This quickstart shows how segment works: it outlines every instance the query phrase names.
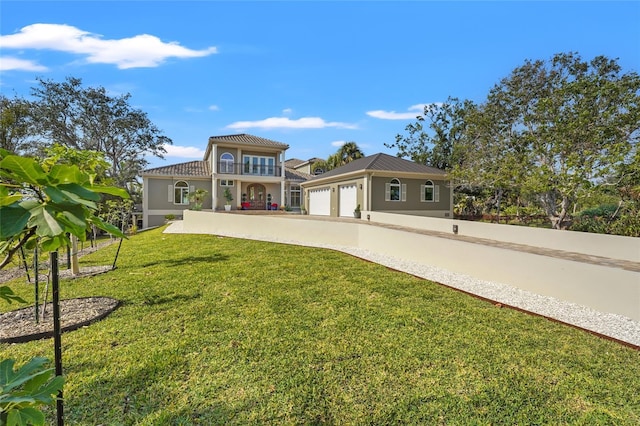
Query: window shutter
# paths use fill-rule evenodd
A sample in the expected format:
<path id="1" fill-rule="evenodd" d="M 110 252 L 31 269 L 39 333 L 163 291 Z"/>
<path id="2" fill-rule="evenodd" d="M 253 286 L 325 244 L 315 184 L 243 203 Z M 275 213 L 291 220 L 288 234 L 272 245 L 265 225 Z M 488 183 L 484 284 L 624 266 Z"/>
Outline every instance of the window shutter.
<path id="1" fill-rule="evenodd" d="M 173 185 L 168 185 L 168 202 L 173 202 Z"/>
<path id="2" fill-rule="evenodd" d="M 435 185 L 434 188 L 434 202 L 439 202 L 439 185 Z"/>
<path id="3" fill-rule="evenodd" d="M 420 200 L 421 202 L 425 202 L 425 190 L 426 186 L 424 185 L 420 185 Z"/>
<path id="4" fill-rule="evenodd" d="M 401 201 L 406 201 L 406 184 L 402 184 L 401 187 Z"/>
<path id="5" fill-rule="evenodd" d="M 386 183 L 385 186 L 385 201 L 390 201 L 390 183 Z"/>

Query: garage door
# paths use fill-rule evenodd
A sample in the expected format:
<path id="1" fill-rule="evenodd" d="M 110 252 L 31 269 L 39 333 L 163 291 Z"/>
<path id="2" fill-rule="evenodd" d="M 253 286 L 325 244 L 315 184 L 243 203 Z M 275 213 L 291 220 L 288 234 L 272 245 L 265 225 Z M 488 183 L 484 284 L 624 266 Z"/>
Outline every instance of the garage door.
<path id="1" fill-rule="evenodd" d="M 351 185 L 339 186 L 339 216 L 353 217 L 353 213 L 357 203 L 357 194 L 356 185 L 355 184 Z"/>
<path id="2" fill-rule="evenodd" d="M 317 215 L 330 216 L 330 189 L 325 189 L 309 190 L 309 215 Z"/>

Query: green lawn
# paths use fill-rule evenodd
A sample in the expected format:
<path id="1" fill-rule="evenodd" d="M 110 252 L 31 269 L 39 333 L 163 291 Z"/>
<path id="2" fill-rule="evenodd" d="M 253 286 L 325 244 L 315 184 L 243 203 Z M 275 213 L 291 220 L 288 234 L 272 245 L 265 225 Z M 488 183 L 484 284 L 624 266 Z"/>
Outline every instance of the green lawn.
<path id="1" fill-rule="evenodd" d="M 424 280 L 333 251 L 204 235 L 165 235 L 155 230 L 141 233 L 124 242 L 116 270 L 96 277 L 62 282 L 62 297 L 108 296 L 123 300 L 123 305 L 103 321 L 63 335 L 67 423 L 72 425 L 169 424 L 519 424 L 640 424 L 640 352 L 558 323 L 493 305 Z M 11 356 L 22 362 L 37 354 L 53 358 L 52 340 L 0 346 L 2 357 Z M 81 259 L 82 264 L 110 264 L 117 244 Z M 31 298 L 31 288 L 20 280 L 9 283 L 18 294 Z M 0 303 L 0 311 L 18 308 Z"/>

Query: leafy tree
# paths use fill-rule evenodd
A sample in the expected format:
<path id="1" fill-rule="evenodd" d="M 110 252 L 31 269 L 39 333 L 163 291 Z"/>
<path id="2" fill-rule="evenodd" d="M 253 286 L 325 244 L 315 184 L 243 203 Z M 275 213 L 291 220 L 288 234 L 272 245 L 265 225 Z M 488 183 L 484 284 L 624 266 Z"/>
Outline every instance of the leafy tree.
<path id="1" fill-rule="evenodd" d="M 108 232 L 124 237 L 118 229 L 104 222 L 94 214 L 102 193 L 127 198 L 127 193 L 122 189 L 94 184 L 94 176 L 82 171 L 77 165 L 46 161 L 39 162 L 35 159 L 13 155 L 6 150 L 0 149 L 0 252 L 5 257 L 0 264 L 0 270 L 9 263 L 13 255 L 22 247 L 39 247 L 43 250 L 52 252 L 52 265 L 57 261 L 56 251 L 61 247 L 69 245 L 68 234 L 84 241 L 90 226 L 96 226 Z M 14 360 L 8 359 L 0 361 L 0 423 L 44 425 L 44 415 L 39 409 L 39 405 L 50 404 L 56 401 L 53 395 L 61 396 L 63 382 L 61 357 L 62 353 L 59 332 L 59 306 L 57 302 L 57 277 L 53 278 L 54 331 L 54 340 L 56 359 L 56 378 L 51 378 L 52 370 L 42 368 L 46 360 L 41 358 L 35 358 L 18 370 L 14 370 Z M 0 297 L 8 301 L 19 300 L 7 287 L 0 287 Z M 62 401 L 58 400 L 58 419 L 62 420 Z"/>
<path id="2" fill-rule="evenodd" d="M 71 77 L 60 83 L 38 78 L 39 86 L 32 89 L 32 94 L 36 100 L 32 105 L 31 112 L 34 121 L 38 124 L 36 132 L 44 137 L 50 143 L 56 142 L 71 148 L 102 152 L 110 165 L 107 174 L 116 185 L 127 188 L 129 183 L 134 182 L 138 171 L 148 164 L 145 155 L 150 154 L 162 158 L 166 151 L 163 146 L 172 142 L 168 137 L 164 136 L 143 111 L 133 108 L 129 105 L 130 95 L 110 96 L 104 87 L 83 87 L 80 79 Z"/>
<path id="3" fill-rule="evenodd" d="M 357 159 L 364 157 L 364 154 L 355 142 L 351 141 L 352 142 L 347 142 L 342 145 L 336 154 L 336 159 L 340 166 L 351 162 Z"/>
<path id="4" fill-rule="evenodd" d="M 200 211 L 202 208 L 203 203 L 205 198 L 208 193 L 208 191 L 202 188 L 199 188 L 189 194 L 189 201 L 193 203 L 194 203 L 192 210 Z"/>
<path id="5" fill-rule="evenodd" d="M 0 361 L 0 425 L 45 425 L 45 416 L 39 408 L 43 405 L 51 405 L 56 401 L 56 396 L 63 387 L 64 380 L 62 376 L 52 377 L 55 371 L 51 368 L 43 368 L 48 359 L 40 357 L 35 357 L 18 369 L 14 370 L 15 361 L 11 358 Z"/>
<path id="6" fill-rule="evenodd" d="M 385 143 L 385 147 L 397 149 L 397 156 L 410 158 L 417 163 L 424 164 L 446 170 L 451 170 L 455 162 L 455 148 L 465 135 L 468 115 L 474 112 L 476 107 L 473 102 L 449 97 L 445 103 L 436 103 L 425 105 L 423 115 L 417 115 L 415 123 L 410 124 L 405 127 L 406 135 L 398 134 L 394 143 Z"/>
<path id="7" fill-rule="evenodd" d="M 498 196 L 507 190 L 522 196 L 534 196 L 555 229 L 566 229 L 571 222 L 571 213 L 577 201 L 600 189 L 604 179 L 615 174 L 633 155 L 640 131 L 640 79 L 636 73 L 623 74 L 617 62 L 600 56 L 588 62 L 583 61 L 576 53 L 556 54 L 550 61 L 527 61 L 491 90 L 486 101 L 472 114 L 465 116 L 465 129 L 452 175 L 463 181 L 494 188 Z"/>
<path id="8" fill-rule="evenodd" d="M 92 176 L 82 171 L 76 165 L 40 163 L 35 159 L 13 155 L 5 150 L 0 150 L 0 224 L 0 254 L 5 257 L 0 263 L 0 269 L 7 265 L 13 256 L 21 247 L 32 248 L 37 244 L 45 251 L 53 251 L 70 244 L 68 234 L 74 235 L 81 241 L 85 241 L 88 229 L 93 226 L 118 236 L 124 236 L 117 228 L 102 221 L 95 213 L 98 208 L 97 204 L 101 199 L 101 194 L 107 194 L 128 199 L 128 194 L 123 189 L 98 185 L 94 184 Z"/>
<path id="9" fill-rule="evenodd" d="M 28 152 L 33 148 L 30 140 L 33 133 L 33 124 L 30 113 L 30 104 L 26 100 L 16 97 L 11 99 L 0 93 L 0 148 L 13 152 Z"/>
<path id="10" fill-rule="evenodd" d="M 354 160 L 365 157 L 365 155 L 355 142 L 346 142 L 333 154 L 328 157 L 327 160 L 320 160 L 313 163 L 312 170 L 319 168 L 328 171 L 344 165 Z"/>

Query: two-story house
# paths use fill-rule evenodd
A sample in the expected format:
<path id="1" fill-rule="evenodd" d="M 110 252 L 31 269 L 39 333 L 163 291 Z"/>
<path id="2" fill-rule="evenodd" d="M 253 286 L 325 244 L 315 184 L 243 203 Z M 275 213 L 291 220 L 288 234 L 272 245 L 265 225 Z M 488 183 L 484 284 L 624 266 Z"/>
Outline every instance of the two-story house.
<path id="1" fill-rule="evenodd" d="M 141 172 L 144 190 L 143 199 L 143 228 L 163 224 L 167 215 L 173 215 L 177 218 L 181 217 L 185 209 L 192 208 L 194 204 L 190 196 L 200 189 L 207 191 L 200 208 L 208 210 L 223 210 L 229 203 L 231 209 L 262 210 L 276 209 L 281 206 L 286 205 L 293 209 L 299 209 L 302 201 L 300 183 L 307 180 L 311 176 L 303 172 L 285 167 L 285 152 L 289 148 L 287 144 L 247 134 L 210 136 L 203 160 L 183 163 L 148 169 Z M 224 191 L 228 189 L 231 194 L 232 201 L 228 203 Z"/>
<path id="2" fill-rule="evenodd" d="M 287 144 L 247 134 L 210 136 L 203 160 L 189 162 L 148 169 L 141 172 L 144 187 L 143 198 L 143 228 L 161 225 L 169 214 L 180 220 L 185 209 L 200 208 L 204 210 L 274 210 L 286 206 L 287 210 L 298 211 L 304 208 L 311 216 L 354 217 L 354 210 L 380 211 L 404 214 L 439 217 L 452 217 L 453 193 L 448 175 L 444 171 L 403 159 L 380 153 L 359 159 L 335 169 L 326 171 L 313 166 L 320 160 L 314 157 L 308 160 L 285 159 Z M 192 196 L 204 190 L 205 195 L 197 207 Z"/>

